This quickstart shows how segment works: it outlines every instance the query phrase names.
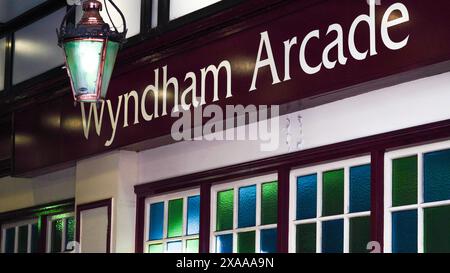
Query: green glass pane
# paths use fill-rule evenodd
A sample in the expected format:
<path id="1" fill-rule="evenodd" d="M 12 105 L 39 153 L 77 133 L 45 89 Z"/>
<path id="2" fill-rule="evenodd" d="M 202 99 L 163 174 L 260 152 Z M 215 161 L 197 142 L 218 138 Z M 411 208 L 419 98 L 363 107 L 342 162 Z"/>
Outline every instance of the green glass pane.
<path id="1" fill-rule="evenodd" d="M 164 252 L 164 248 L 162 243 L 160 244 L 153 244 L 149 245 L 148 250 L 149 253 L 162 253 Z"/>
<path id="2" fill-rule="evenodd" d="M 251 232 L 246 232 L 238 233 L 238 237 L 237 252 L 240 253 L 255 253 L 255 231 L 249 231 Z"/>
<path id="3" fill-rule="evenodd" d="M 31 237 L 31 253 L 36 253 L 38 252 L 39 236 L 39 229 L 38 224 L 33 224 L 31 228 L 32 228 Z"/>
<path id="4" fill-rule="evenodd" d="M 278 217 L 277 218 L 278 200 L 278 184 L 275 180 L 275 182 L 266 183 L 262 184 L 261 203 L 261 225 L 273 224 L 277 223 Z"/>
<path id="5" fill-rule="evenodd" d="M 66 226 L 65 235 L 66 249 L 67 251 L 71 251 L 72 249 L 67 248 L 67 244 L 73 241 L 74 241 L 75 225 L 75 221 L 74 217 L 68 217 L 70 218 L 66 218 Z"/>
<path id="6" fill-rule="evenodd" d="M 305 224 L 297 225 L 296 228 L 296 252 L 299 253 L 316 253 L 316 226 L 315 222 L 310 224 Z"/>
<path id="7" fill-rule="evenodd" d="M 417 204 L 417 182 L 418 178 L 417 169 L 417 156 L 413 156 L 402 158 L 392 160 L 392 206 L 399 206 L 413 204 Z"/>
<path id="8" fill-rule="evenodd" d="M 359 217 L 350 219 L 350 253 L 368 253 L 367 244 L 371 241 L 370 234 L 370 217 Z"/>
<path id="9" fill-rule="evenodd" d="M 325 216 L 337 215 L 343 213 L 344 203 L 344 172 L 343 168 L 338 170 L 328 171 L 323 173 L 323 198 L 322 215 Z"/>
<path id="10" fill-rule="evenodd" d="M 64 44 L 64 48 L 66 56 L 67 64 L 72 79 L 74 90 L 79 94 L 84 95 L 96 93 L 97 84 L 103 46 L 103 41 L 97 41 L 77 40 L 75 41 L 70 41 Z"/>
<path id="11" fill-rule="evenodd" d="M 229 190 L 223 191 L 217 193 L 217 202 L 216 231 L 228 230 L 233 228 L 233 217 L 234 195 L 234 190 L 233 189 Z"/>
<path id="12" fill-rule="evenodd" d="M 118 42 L 108 41 L 107 45 L 107 49 L 105 59 L 105 63 L 103 72 L 102 87 L 102 97 L 106 97 L 106 95 L 114 67 L 116 59 L 117 54 L 120 46 Z"/>
<path id="13" fill-rule="evenodd" d="M 19 234 L 18 241 L 18 253 L 27 253 L 28 251 L 28 225 L 24 225 L 19 227 L 18 236 Z"/>
<path id="14" fill-rule="evenodd" d="M 57 219 L 59 220 L 52 221 L 51 234 L 51 251 L 52 253 L 56 253 L 61 252 L 62 238 L 63 227 L 64 223 L 64 219 Z"/>
<path id="15" fill-rule="evenodd" d="M 198 253 L 199 251 L 199 239 L 191 239 L 186 241 L 186 253 Z"/>
<path id="16" fill-rule="evenodd" d="M 424 251 L 427 253 L 450 253 L 450 206 L 445 206 L 441 207 L 426 208 L 424 211 Z"/>
<path id="17" fill-rule="evenodd" d="M 183 200 L 182 198 L 180 199 L 170 200 L 168 206 L 168 229 L 167 233 L 169 238 L 178 237 L 183 235 Z"/>

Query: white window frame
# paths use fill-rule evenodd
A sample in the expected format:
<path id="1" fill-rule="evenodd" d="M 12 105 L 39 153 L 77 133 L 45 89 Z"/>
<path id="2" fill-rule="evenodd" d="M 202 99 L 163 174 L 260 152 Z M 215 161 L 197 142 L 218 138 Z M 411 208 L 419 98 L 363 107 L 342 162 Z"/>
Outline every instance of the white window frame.
<path id="1" fill-rule="evenodd" d="M 343 250 L 344 253 L 349 253 L 350 243 L 350 219 L 370 216 L 370 211 L 350 213 L 350 168 L 369 164 L 371 163 L 371 159 L 369 155 L 349 159 L 339 160 L 328 163 L 320 164 L 293 170 L 290 173 L 290 180 L 289 231 L 289 252 L 296 253 L 296 225 L 316 223 L 316 253 L 322 253 L 322 222 L 343 219 L 344 221 L 344 230 L 343 239 L 344 243 Z M 334 170 L 344 169 L 344 210 L 343 214 L 328 216 L 322 216 L 322 194 L 323 186 L 322 176 L 323 172 L 334 171 Z M 317 205 L 317 212 L 315 218 L 300 220 L 296 220 L 297 200 L 297 177 L 311 175 L 313 174 L 317 174 L 317 195 L 316 199 Z"/>
<path id="2" fill-rule="evenodd" d="M 2 243 L 1 247 L 2 253 L 5 253 L 6 241 L 6 230 L 11 228 L 15 228 L 15 237 L 14 242 L 15 244 L 14 249 L 14 253 L 18 253 L 18 245 L 19 227 L 26 225 L 28 226 L 27 249 L 27 253 L 31 253 L 31 245 L 32 239 L 31 241 L 32 233 L 32 225 L 37 224 L 38 224 L 38 218 L 32 218 L 34 219 L 29 219 L 15 222 L 7 223 L 2 225 Z"/>
<path id="3" fill-rule="evenodd" d="M 278 177 L 277 173 L 264 175 L 241 180 L 237 179 L 240 182 L 229 182 L 213 185 L 211 188 L 211 210 L 210 225 L 211 229 L 210 234 L 210 253 L 216 253 L 216 237 L 222 235 L 233 234 L 233 253 L 237 253 L 238 233 L 253 231 L 255 231 L 255 253 L 260 253 L 260 234 L 261 230 L 264 230 L 277 228 L 277 224 L 261 225 L 261 185 L 267 183 L 278 181 Z M 238 208 L 239 188 L 252 185 L 256 185 L 256 219 L 255 226 L 252 227 L 238 228 Z M 222 231 L 216 231 L 217 203 L 217 193 L 222 191 L 234 189 L 233 214 L 233 229 Z"/>
<path id="4" fill-rule="evenodd" d="M 417 240 L 417 249 L 418 253 L 424 253 L 424 209 L 428 208 L 445 206 L 450 205 L 450 200 L 424 203 L 423 192 L 424 185 L 423 176 L 423 156 L 427 153 L 450 149 L 450 141 L 442 141 L 444 142 L 439 142 L 390 151 L 385 154 L 384 166 L 385 170 L 384 179 L 385 183 L 384 188 L 384 253 L 392 253 L 392 214 L 393 212 L 417 210 L 418 219 Z M 417 172 L 418 170 L 417 177 L 417 204 L 392 207 L 392 160 L 397 159 L 417 155 Z"/>
<path id="5" fill-rule="evenodd" d="M 163 244 L 164 252 L 162 253 L 169 253 L 167 250 L 167 243 L 179 241 L 182 241 L 182 253 L 186 253 L 187 241 L 194 239 L 199 239 L 199 234 L 191 235 L 187 235 L 187 220 L 188 198 L 193 196 L 200 195 L 200 188 L 195 188 L 197 189 L 192 189 L 149 197 L 147 197 L 145 201 L 145 205 L 144 248 L 144 253 L 148 253 L 149 245 L 159 244 Z M 170 200 L 178 199 L 183 198 L 183 235 L 179 237 L 169 238 L 167 236 L 168 212 L 168 204 Z M 150 205 L 152 204 L 159 203 L 164 201 L 164 209 L 163 232 L 163 239 L 159 240 L 154 240 L 150 241 L 149 235 L 150 219 L 149 215 L 150 211 Z"/>
<path id="6" fill-rule="evenodd" d="M 64 219 L 63 226 L 61 242 L 61 248 L 62 252 L 65 252 L 66 248 L 66 247 L 69 242 L 66 242 L 66 230 L 67 226 L 66 223 L 66 219 L 72 217 L 75 219 L 73 211 L 69 213 L 66 213 L 49 216 L 47 220 L 47 228 L 46 232 L 47 232 L 46 252 L 49 253 L 51 252 L 52 234 L 52 222 L 56 220 L 63 219 Z"/>

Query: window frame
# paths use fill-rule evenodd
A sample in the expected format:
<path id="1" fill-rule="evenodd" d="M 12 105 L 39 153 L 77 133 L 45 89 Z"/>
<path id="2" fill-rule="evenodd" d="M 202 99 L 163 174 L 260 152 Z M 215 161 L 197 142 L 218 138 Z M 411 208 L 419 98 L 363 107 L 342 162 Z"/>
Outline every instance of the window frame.
<path id="1" fill-rule="evenodd" d="M 199 239 L 200 233 L 192 235 L 187 235 L 187 226 L 188 198 L 194 196 L 200 196 L 200 188 L 196 187 L 197 188 L 186 189 L 182 189 L 179 191 L 159 195 L 149 196 L 145 198 L 145 208 L 144 231 L 144 253 L 150 254 L 148 251 L 149 246 L 155 244 L 163 244 L 164 249 L 164 253 L 170 253 L 166 251 L 167 243 L 179 241 L 182 241 L 182 245 L 183 253 L 188 253 L 185 252 L 186 248 L 186 241 L 194 239 Z M 178 237 L 169 238 L 167 237 L 168 211 L 168 204 L 170 200 L 180 199 L 183 198 L 183 235 Z M 150 240 L 149 236 L 150 226 L 150 208 L 151 204 L 159 203 L 164 202 L 163 234 L 163 238 L 159 240 Z M 199 217 L 201 217 L 200 212 L 199 213 Z M 199 224 L 200 226 L 200 219 Z"/>
<path id="2" fill-rule="evenodd" d="M 238 238 L 237 234 L 244 232 L 255 231 L 255 253 L 260 253 L 261 249 L 260 242 L 260 236 L 261 230 L 264 230 L 277 228 L 278 233 L 278 223 L 266 225 L 261 225 L 261 184 L 270 183 L 276 181 L 279 183 L 279 179 L 277 171 L 269 174 L 262 174 L 249 178 L 245 178 L 241 180 L 239 178 L 232 181 L 218 183 L 211 186 L 211 201 L 210 205 L 211 209 L 210 214 L 210 253 L 216 253 L 216 240 L 217 236 L 229 234 L 233 234 L 233 253 L 237 253 L 237 243 Z M 238 228 L 238 210 L 239 188 L 249 186 L 251 186 L 256 184 L 256 213 L 255 226 L 250 227 Z M 222 191 L 228 190 L 233 189 L 234 193 L 233 198 L 233 229 L 222 231 L 216 231 L 217 203 L 217 194 Z M 238 182 L 233 182 L 236 180 L 240 180 Z M 276 205 L 279 206 L 279 201 Z"/>
<path id="3" fill-rule="evenodd" d="M 289 253 L 296 253 L 296 229 L 297 225 L 306 224 L 316 224 L 316 253 L 322 253 L 322 224 L 323 222 L 343 219 L 344 225 L 343 244 L 343 253 L 350 253 L 350 219 L 371 216 L 371 210 L 362 212 L 350 213 L 350 168 L 364 165 L 371 164 L 371 155 L 363 155 L 345 159 L 339 159 L 328 162 L 292 169 L 289 176 L 290 191 L 289 192 Z M 343 214 L 328 216 L 322 216 L 323 195 L 323 183 L 322 174 L 328 171 L 339 170 L 344 168 L 344 195 Z M 296 220 L 297 206 L 297 178 L 303 176 L 317 174 L 316 218 Z"/>
<path id="4" fill-rule="evenodd" d="M 32 226 L 35 224 L 39 225 L 39 219 L 37 218 L 30 218 L 32 219 L 21 220 L 13 222 L 2 224 L 1 229 L 1 233 L 2 238 L 1 245 L 1 251 L 0 253 L 5 253 L 6 241 L 6 230 L 14 227 L 15 231 L 14 248 L 14 252 L 12 253 L 20 253 L 18 252 L 19 234 L 19 228 L 26 225 L 28 227 L 27 248 L 27 252 L 25 253 L 31 253 L 31 247 L 32 239 L 31 241 L 32 233 Z M 39 237 L 38 240 L 39 242 Z"/>
<path id="5" fill-rule="evenodd" d="M 419 145 L 411 147 L 403 148 L 388 151 L 385 153 L 384 168 L 385 169 L 384 180 L 384 253 L 392 253 L 392 213 L 397 212 L 415 210 L 417 211 L 417 253 L 424 253 L 424 209 L 429 208 L 446 206 L 450 205 L 450 200 L 438 201 L 425 203 L 423 193 L 424 186 L 423 171 L 423 156 L 427 153 L 450 149 L 450 140 L 443 141 Z M 417 200 L 416 204 L 405 205 L 394 207 L 392 207 L 392 164 L 393 160 L 411 156 L 417 156 Z"/>
<path id="6" fill-rule="evenodd" d="M 63 219 L 64 219 L 63 231 L 62 232 L 61 247 L 62 253 L 67 252 L 66 250 L 68 242 L 66 242 L 66 231 L 67 227 L 66 223 L 67 223 L 66 219 L 73 217 L 75 222 L 75 213 L 73 212 L 68 212 L 60 214 L 49 215 L 46 220 L 47 222 L 46 231 L 45 231 L 47 235 L 45 245 L 46 253 L 52 253 L 51 251 L 52 239 L 52 222 L 56 220 Z M 75 229 L 76 223 L 74 227 L 74 231 Z M 73 239 L 75 242 L 75 237 Z"/>

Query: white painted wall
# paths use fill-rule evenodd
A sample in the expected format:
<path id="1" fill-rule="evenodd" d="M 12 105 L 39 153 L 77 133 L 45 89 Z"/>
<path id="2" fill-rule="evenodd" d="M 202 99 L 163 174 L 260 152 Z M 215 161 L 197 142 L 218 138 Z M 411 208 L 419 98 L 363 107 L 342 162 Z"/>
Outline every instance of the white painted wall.
<path id="1" fill-rule="evenodd" d="M 0 213 L 24 208 L 63 200 L 75 197 L 75 168 L 67 169 L 37 177 L 31 179 L 6 177 L 0 179 Z"/>
<path id="2" fill-rule="evenodd" d="M 358 138 L 442 120 L 450 119 L 450 73 L 446 73 L 379 90 L 298 112 L 281 117 L 280 126 L 280 146 L 278 150 L 271 152 L 260 152 L 260 141 L 218 141 L 214 142 L 198 141 L 182 142 L 149 150 L 139 153 L 139 183 L 145 183 L 167 178 L 254 160 L 298 150 L 293 144 L 286 144 L 286 117 L 292 119 L 292 126 L 289 131 L 292 137 L 292 143 L 302 140 L 301 149 L 307 149 Z M 300 136 L 300 128 L 297 122 L 297 116 L 302 116 L 302 136 Z"/>

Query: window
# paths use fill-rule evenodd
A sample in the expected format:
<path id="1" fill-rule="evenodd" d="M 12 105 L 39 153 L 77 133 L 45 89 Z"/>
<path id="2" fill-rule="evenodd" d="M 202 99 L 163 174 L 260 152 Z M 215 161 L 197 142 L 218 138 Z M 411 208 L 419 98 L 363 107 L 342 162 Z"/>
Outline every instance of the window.
<path id="1" fill-rule="evenodd" d="M 385 172 L 385 252 L 406 253 L 412 253 L 417 252 L 421 253 L 450 252 L 450 141 L 409 148 L 386 153 Z"/>
<path id="2" fill-rule="evenodd" d="M 29 220 L 18 222 L 2 225 L 2 253 L 34 253 L 38 252 L 39 233 L 38 230 L 38 220 L 36 219 Z"/>
<path id="3" fill-rule="evenodd" d="M 0 91 L 2 91 L 4 90 L 5 78 L 5 67 L 6 49 L 6 38 L 1 38 L 0 41 Z"/>
<path id="4" fill-rule="evenodd" d="M 75 222 L 73 213 L 68 213 L 59 215 L 49 216 L 47 228 L 47 252 L 56 253 L 64 252 L 73 250 L 69 243 L 74 241 L 75 227 Z"/>
<path id="5" fill-rule="evenodd" d="M 179 193 L 169 194 L 165 194 L 159 197 L 151 197 L 146 200 L 146 215 L 149 215 L 146 219 L 146 234 L 145 251 L 149 253 L 198 253 L 199 249 L 200 206 L 200 199 L 199 190 L 191 190 Z"/>
<path id="6" fill-rule="evenodd" d="M 371 179 L 370 156 L 363 157 L 304 168 L 292 171 L 290 177 L 290 237 L 289 248 L 290 252 L 305 253 L 332 253 L 367 252 L 366 247 L 370 240 L 370 195 Z"/>
<path id="7" fill-rule="evenodd" d="M 183 16 L 218 2 L 222 0 L 198 0 L 194 1 L 178 0 L 171 0 L 170 3 L 170 11 L 169 20 L 173 20 L 175 19 Z"/>
<path id="8" fill-rule="evenodd" d="M 14 62 L 13 75 L 13 84 L 17 84 L 54 68 L 60 66 L 64 63 L 63 53 L 57 44 L 57 36 L 54 29 L 58 28 L 66 12 L 66 8 L 63 8 L 34 23 L 19 30 L 15 34 L 15 40 L 13 62 Z"/>
<path id="9" fill-rule="evenodd" d="M 278 185 L 276 175 L 267 175 L 233 183 L 229 183 L 219 184 L 212 187 L 211 203 L 212 201 L 211 211 L 212 215 L 211 220 L 212 231 L 211 238 L 211 252 L 222 253 L 272 253 L 277 251 L 277 224 L 278 216 L 277 212 L 278 202 Z"/>

